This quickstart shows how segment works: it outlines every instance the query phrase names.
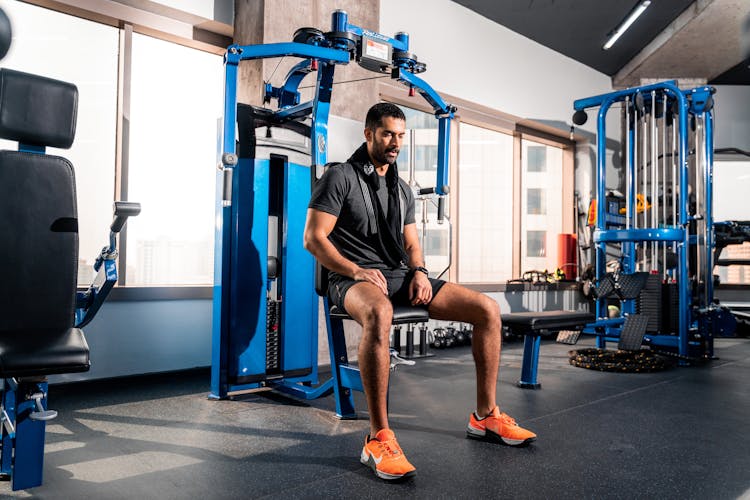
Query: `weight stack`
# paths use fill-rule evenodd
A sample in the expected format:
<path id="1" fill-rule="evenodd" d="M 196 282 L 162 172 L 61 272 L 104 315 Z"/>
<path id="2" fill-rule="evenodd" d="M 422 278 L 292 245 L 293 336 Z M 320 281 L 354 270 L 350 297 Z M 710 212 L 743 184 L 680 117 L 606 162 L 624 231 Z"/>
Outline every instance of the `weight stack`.
<path id="1" fill-rule="evenodd" d="M 677 335 L 679 328 L 679 295 L 677 283 L 663 283 L 662 286 L 662 331 L 664 334 Z"/>
<path id="2" fill-rule="evenodd" d="M 280 340 L 279 323 L 281 308 L 281 301 L 267 300 L 266 328 L 266 373 L 270 375 L 280 373 Z"/>
<path id="3" fill-rule="evenodd" d="M 655 333 L 661 331 L 662 327 L 662 285 L 661 276 L 657 274 L 649 274 L 646 279 L 644 286 L 638 295 L 636 302 L 637 313 L 648 317 L 647 326 L 646 325 L 647 332 Z"/>

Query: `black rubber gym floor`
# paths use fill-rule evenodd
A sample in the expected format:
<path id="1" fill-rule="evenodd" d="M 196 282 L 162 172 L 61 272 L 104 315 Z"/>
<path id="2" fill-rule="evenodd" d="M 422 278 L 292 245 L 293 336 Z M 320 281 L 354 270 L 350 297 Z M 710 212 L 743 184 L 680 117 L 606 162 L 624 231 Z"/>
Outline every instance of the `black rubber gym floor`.
<path id="1" fill-rule="evenodd" d="M 390 402 L 391 424 L 409 460 L 417 467 L 417 477 L 404 483 L 388 484 L 378 479 L 357 460 L 368 425 L 362 397 L 358 398 L 361 420 L 343 422 L 334 418 L 332 397 L 305 403 L 271 392 L 248 394 L 234 401 L 207 401 L 209 376 L 206 370 L 51 387 L 49 405 L 61 413 L 48 427 L 43 486 L 24 492 L 11 493 L 9 483 L 0 483 L 0 496 L 19 498 L 64 499 L 369 498 L 403 497 L 430 498 L 591 498 L 727 499 L 750 496 L 750 339 L 722 339 L 715 342 L 718 359 L 706 365 L 647 374 L 602 373 L 569 366 L 566 352 L 572 347 L 544 341 L 541 351 L 539 376 L 541 391 L 520 390 L 514 385 L 520 374 L 522 342 L 505 342 L 498 390 L 502 408 L 540 436 L 536 442 L 522 449 L 465 439 L 465 428 L 475 395 L 473 365 L 468 347 L 437 351 L 435 357 L 419 360 L 415 367 L 400 367 L 392 379 Z M 578 347 L 592 346 L 587 338 Z"/>

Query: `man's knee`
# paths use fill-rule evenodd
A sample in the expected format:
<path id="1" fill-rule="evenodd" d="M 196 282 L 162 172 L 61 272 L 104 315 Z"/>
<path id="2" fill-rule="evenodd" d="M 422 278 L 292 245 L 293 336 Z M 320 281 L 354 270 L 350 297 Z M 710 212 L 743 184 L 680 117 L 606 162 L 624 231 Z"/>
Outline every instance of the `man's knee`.
<path id="1" fill-rule="evenodd" d="M 500 312 L 499 304 L 493 299 L 486 295 L 480 294 L 481 298 L 478 302 L 479 308 L 480 308 L 478 321 L 491 328 L 495 328 L 499 329 L 501 325 Z"/>
<path id="2" fill-rule="evenodd" d="M 378 303 L 372 304 L 368 304 L 364 312 L 365 320 L 371 323 L 383 324 L 390 327 L 392 319 L 393 311 L 392 304 L 388 301 L 379 301 Z"/>
<path id="3" fill-rule="evenodd" d="M 393 309 L 391 303 L 387 300 L 383 300 L 372 304 L 368 304 L 362 309 L 360 317 L 362 326 L 365 334 L 371 336 L 371 340 L 381 343 L 388 343 L 393 314 Z"/>

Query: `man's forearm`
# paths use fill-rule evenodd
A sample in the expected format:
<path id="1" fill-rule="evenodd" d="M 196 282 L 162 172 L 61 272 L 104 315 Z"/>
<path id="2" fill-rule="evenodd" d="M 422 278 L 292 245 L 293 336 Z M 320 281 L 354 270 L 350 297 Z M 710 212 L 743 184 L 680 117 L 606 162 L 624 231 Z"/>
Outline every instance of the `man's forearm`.
<path id="1" fill-rule="evenodd" d="M 424 267 L 425 264 L 423 255 L 420 247 L 415 248 L 411 247 L 406 249 L 407 250 L 407 254 L 409 258 L 408 266 L 411 268 L 420 267 Z"/>

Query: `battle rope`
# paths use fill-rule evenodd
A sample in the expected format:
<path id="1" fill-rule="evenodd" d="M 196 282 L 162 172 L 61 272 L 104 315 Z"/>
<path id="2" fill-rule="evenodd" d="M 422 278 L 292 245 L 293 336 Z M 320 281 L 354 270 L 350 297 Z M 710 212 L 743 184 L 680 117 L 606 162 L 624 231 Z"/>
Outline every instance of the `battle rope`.
<path id="1" fill-rule="evenodd" d="M 603 371 L 622 372 L 651 372 L 660 371 L 671 368 L 676 364 L 674 360 L 645 349 L 635 351 L 617 350 L 607 350 L 595 348 L 582 349 L 569 351 L 569 361 L 571 365 L 588 369 Z"/>

